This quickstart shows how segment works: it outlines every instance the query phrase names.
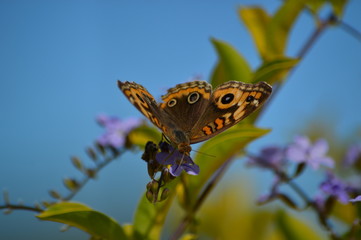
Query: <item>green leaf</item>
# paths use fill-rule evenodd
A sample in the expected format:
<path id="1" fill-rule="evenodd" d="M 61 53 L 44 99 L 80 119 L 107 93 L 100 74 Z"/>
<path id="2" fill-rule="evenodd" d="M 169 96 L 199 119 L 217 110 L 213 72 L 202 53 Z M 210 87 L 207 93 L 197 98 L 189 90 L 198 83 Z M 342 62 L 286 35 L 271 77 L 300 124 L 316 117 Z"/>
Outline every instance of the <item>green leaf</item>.
<path id="1" fill-rule="evenodd" d="M 210 81 L 213 87 L 215 87 L 224 82 L 235 80 L 245 82 L 250 82 L 252 74 L 251 69 L 247 62 L 241 54 L 229 44 L 223 41 L 217 40 L 212 38 L 211 40 L 217 52 L 219 58 L 218 63 L 214 70 Z"/>
<path id="2" fill-rule="evenodd" d="M 276 225 L 277 223 L 279 229 L 284 236 L 285 237 L 281 239 L 303 240 L 305 239 L 320 240 L 325 239 L 319 235 L 309 226 L 305 223 L 298 219 L 283 211 L 279 211 L 276 217 Z"/>
<path id="3" fill-rule="evenodd" d="M 282 81 L 293 67 L 296 66 L 299 61 L 298 59 L 283 57 L 284 58 L 273 59 L 275 60 L 265 62 L 255 71 L 252 82 L 256 82 L 263 81 L 270 83 L 268 84 L 273 84 L 277 82 Z"/>
<path id="4" fill-rule="evenodd" d="M 246 7 L 248 8 L 240 7 L 238 13 L 239 11 L 239 16 L 244 23 L 248 30 L 252 36 L 260 55 L 263 59 L 267 59 L 268 53 L 268 45 L 266 35 L 266 30 L 269 23 L 271 19 L 269 15 L 262 8 L 258 7 Z"/>
<path id="5" fill-rule="evenodd" d="M 267 30 L 266 38 L 268 41 L 272 59 L 275 57 L 285 56 L 285 51 L 287 44 L 288 39 L 291 28 L 295 22 L 295 21 L 301 12 L 304 8 L 305 4 L 304 5 L 305 0 L 287 0 L 283 4 L 272 18 L 268 25 Z"/>
<path id="6" fill-rule="evenodd" d="M 350 225 L 352 225 L 355 220 L 358 216 L 357 215 L 357 205 L 355 204 L 343 204 L 337 201 L 335 201 L 332 211 L 332 215 L 336 217 L 340 220 Z"/>
<path id="7" fill-rule="evenodd" d="M 290 30 L 298 16 L 303 9 L 305 0 L 289 0 L 284 2 L 275 15 L 271 17 L 261 8 L 256 7 L 250 8 L 239 8 L 239 16 L 251 34 L 261 57 L 265 61 L 270 61 L 276 58 L 284 57 Z"/>
<path id="8" fill-rule="evenodd" d="M 194 160 L 199 166 L 201 170 L 199 176 L 192 176 L 186 175 L 187 180 L 189 187 L 189 194 L 192 196 L 197 196 L 202 187 L 215 172 L 229 159 L 234 157 L 242 151 L 247 144 L 271 131 L 267 129 L 261 129 L 251 125 L 238 124 L 204 143 L 197 151 L 200 152 L 195 155 Z M 196 199 L 196 197 L 192 197 L 192 199 Z"/>
<path id="9" fill-rule="evenodd" d="M 167 188 L 171 189 L 170 193 L 166 200 L 155 204 L 150 203 L 144 193 L 139 203 L 134 217 L 133 231 L 133 238 L 141 240 L 155 240 L 160 239 L 161 232 L 169 209 L 173 201 L 175 194 L 175 185 L 179 182 L 177 178 L 168 184 L 167 183 Z"/>
<path id="10" fill-rule="evenodd" d="M 325 5 L 330 4 L 332 7 L 334 13 L 338 18 L 342 17 L 344 10 L 346 3 L 347 5 L 348 0 L 308 0 L 307 2 L 307 6 L 309 7 L 314 14 L 318 14 L 318 13 Z"/>
<path id="11" fill-rule="evenodd" d="M 339 18 L 341 18 L 343 14 L 344 10 L 345 7 L 348 1 L 349 0 L 329 0 L 331 4 L 335 15 Z"/>
<path id="12" fill-rule="evenodd" d="M 104 239 L 117 240 L 128 239 L 125 234 L 123 229 L 115 220 L 108 216 L 100 212 L 96 211 L 92 209 L 87 206 L 80 203 L 70 202 L 60 202 L 49 207 L 44 211 L 40 214 L 36 216 L 42 220 L 58 222 L 72 226 L 80 229 L 88 233 L 93 236 Z"/>
<path id="13" fill-rule="evenodd" d="M 133 130 L 128 134 L 128 138 L 131 143 L 136 145 L 142 149 L 144 149 L 147 142 L 150 141 L 151 141 L 156 143 L 160 141 L 161 137 L 161 133 L 154 127 L 143 125 Z"/>

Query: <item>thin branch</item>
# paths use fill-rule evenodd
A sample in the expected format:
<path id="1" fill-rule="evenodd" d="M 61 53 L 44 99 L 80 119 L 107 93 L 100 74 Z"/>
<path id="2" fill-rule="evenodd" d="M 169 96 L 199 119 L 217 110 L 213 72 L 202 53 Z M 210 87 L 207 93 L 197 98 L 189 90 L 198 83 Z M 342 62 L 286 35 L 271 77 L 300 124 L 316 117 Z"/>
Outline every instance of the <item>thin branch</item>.
<path id="1" fill-rule="evenodd" d="M 17 205 L 8 203 L 4 205 L 2 205 L 1 204 L 0 209 L 17 210 L 26 210 L 31 211 L 38 212 L 38 213 L 43 211 L 44 210 L 39 207 L 27 206 L 21 205 Z"/>
<path id="2" fill-rule="evenodd" d="M 361 42 L 361 32 L 357 30 L 357 29 L 346 23 L 342 21 L 339 21 L 340 27 L 344 29 L 344 30 L 355 38 L 359 41 Z"/>
<path id="3" fill-rule="evenodd" d="M 92 177 L 88 175 L 84 175 L 84 179 L 79 182 L 77 188 L 71 191 L 66 197 L 62 198 L 62 200 L 67 201 L 71 200 L 88 182 Z M 114 160 L 125 151 L 123 150 L 122 149 L 119 153 L 114 155 L 115 156 L 107 157 L 102 161 L 98 163 L 97 164 L 94 170 L 95 174 L 96 175 L 97 175 L 99 171 L 107 165 Z"/>

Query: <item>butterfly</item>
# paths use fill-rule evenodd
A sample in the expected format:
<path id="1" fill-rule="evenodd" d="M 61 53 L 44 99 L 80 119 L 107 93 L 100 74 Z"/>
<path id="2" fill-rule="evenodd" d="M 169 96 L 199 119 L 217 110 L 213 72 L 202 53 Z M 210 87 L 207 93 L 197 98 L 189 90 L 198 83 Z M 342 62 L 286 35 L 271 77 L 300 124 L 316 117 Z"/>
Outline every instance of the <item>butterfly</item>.
<path id="1" fill-rule="evenodd" d="M 169 89 L 166 94 L 162 96 L 162 102 L 157 103 L 153 96 L 142 85 L 132 82 L 124 82 L 118 81 L 118 86 L 131 103 L 147 118 L 162 131 L 165 136 L 177 147 L 179 152 L 187 154 L 191 151 L 190 144 L 201 142 L 213 137 L 233 126 L 259 108 L 268 98 L 271 94 L 272 90 L 271 86 L 265 82 L 260 82 L 253 84 L 236 81 L 225 82 L 212 91 L 212 87 L 207 81 L 194 81 L 176 85 L 175 87 Z"/>

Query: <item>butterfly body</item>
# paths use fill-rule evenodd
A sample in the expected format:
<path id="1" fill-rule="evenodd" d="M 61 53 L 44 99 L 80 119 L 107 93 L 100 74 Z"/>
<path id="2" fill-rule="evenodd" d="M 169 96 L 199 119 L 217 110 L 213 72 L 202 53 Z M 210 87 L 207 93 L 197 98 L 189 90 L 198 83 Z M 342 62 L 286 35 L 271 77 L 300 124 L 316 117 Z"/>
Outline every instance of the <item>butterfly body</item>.
<path id="1" fill-rule="evenodd" d="M 230 81 L 222 84 L 212 91 L 212 86 L 208 83 L 204 81 L 195 81 L 179 84 L 169 90 L 162 98 L 162 103 L 157 103 L 152 95 L 142 85 L 132 82 L 122 82 L 118 81 L 118 85 L 121 90 L 133 105 L 156 126 L 157 126 L 172 143 L 177 146 L 178 150 L 188 154 L 191 150 L 190 144 L 192 144 L 204 141 L 220 133 L 239 122 L 260 107 L 270 95 L 272 91 L 272 87 L 265 82 L 261 82 L 254 84 L 249 84 L 236 81 Z"/>

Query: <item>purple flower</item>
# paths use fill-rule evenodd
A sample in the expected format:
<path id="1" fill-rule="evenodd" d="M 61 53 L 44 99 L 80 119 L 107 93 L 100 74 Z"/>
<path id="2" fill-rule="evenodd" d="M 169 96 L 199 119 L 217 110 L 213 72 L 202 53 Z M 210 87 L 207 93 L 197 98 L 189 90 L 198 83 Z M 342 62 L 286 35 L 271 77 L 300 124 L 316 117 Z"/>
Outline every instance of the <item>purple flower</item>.
<path id="1" fill-rule="evenodd" d="M 361 159 L 361 144 L 355 144 L 350 146 L 346 153 L 346 155 L 343 162 L 346 167 L 349 167 L 353 165 L 357 162 L 357 160 Z"/>
<path id="2" fill-rule="evenodd" d="M 257 165 L 257 166 L 265 168 L 278 169 L 282 168 L 285 164 L 286 163 L 285 158 L 285 153 L 284 149 L 276 146 L 268 146 L 270 147 L 266 147 L 261 150 L 260 155 L 256 156 L 249 156 L 249 158 L 247 164 L 252 165 Z"/>
<path id="3" fill-rule="evenodd" d="M 350 199 L 348 194 L 354 190 L 350 185 L 345 183 L 339 179 L 333 174 L 329 172 L 328 172 L 326 176 L 326 180 L 324 181 L 320 184 L 320 188 L 324 193 L 328 194 L 337 198 L 340 203 L 346 204 L 348 203 Z"/>
<path id="4" fill-rule="evenodd" d="M 287 158 L 295 162 L 300 163 L 304 162 L 309 165 L 314 169 L 318 169 L 320 165 L 323 165 L 331 168 L 334 167 L 334 162 L 332 158 L 326 156 L 328 149 L 328 144 L 326 140 L 322 139 L 318 140 L 312 145 L 310 141 L 307 137 L 303 136 L 296 136 L 293 143 L 289 145 L 286 151 Z"/>
<path id="5" fill-rule="evenodd" d="M 361 202 L 361 195 L 360 195 L 355 198 L 348 200 L 353 203 L 357 202 Z"/>
<path id="6" fill-rule="evenodd" d="M 133 129 L 141 125 L 142 121 L 136 118 L 129 118 L 124 120 L 120 120 L 119 118 L 112 116 L 100 115 L 97 117 L 97 121 L 101 126 L 105 127 L 105 133 L 98 138 L 97 141 L 100 145 L 105 146 L 110 146 L 116 148 L 123 147 L 125 143 L 127 134 Z"/>
<path id="7" fill-rule="evenodd" d="M 199 166 L 195 164 L 189 156 L 185 154 L 181 153 L 176 149 L 175 149 L 170 145 L 166 143 L 163 142 L 160 144 L 161 152 L 160 152 L 156 154 L 156 158 L 157 162 L 163 165 L 170 165 L 170 171 L 169 171 L 172 175 L 176 177 L 180 175 L 182 171 L 183 170 L 187 172 L 188 174 L 193 175 L 198 175 L 199 173 Z"/>

